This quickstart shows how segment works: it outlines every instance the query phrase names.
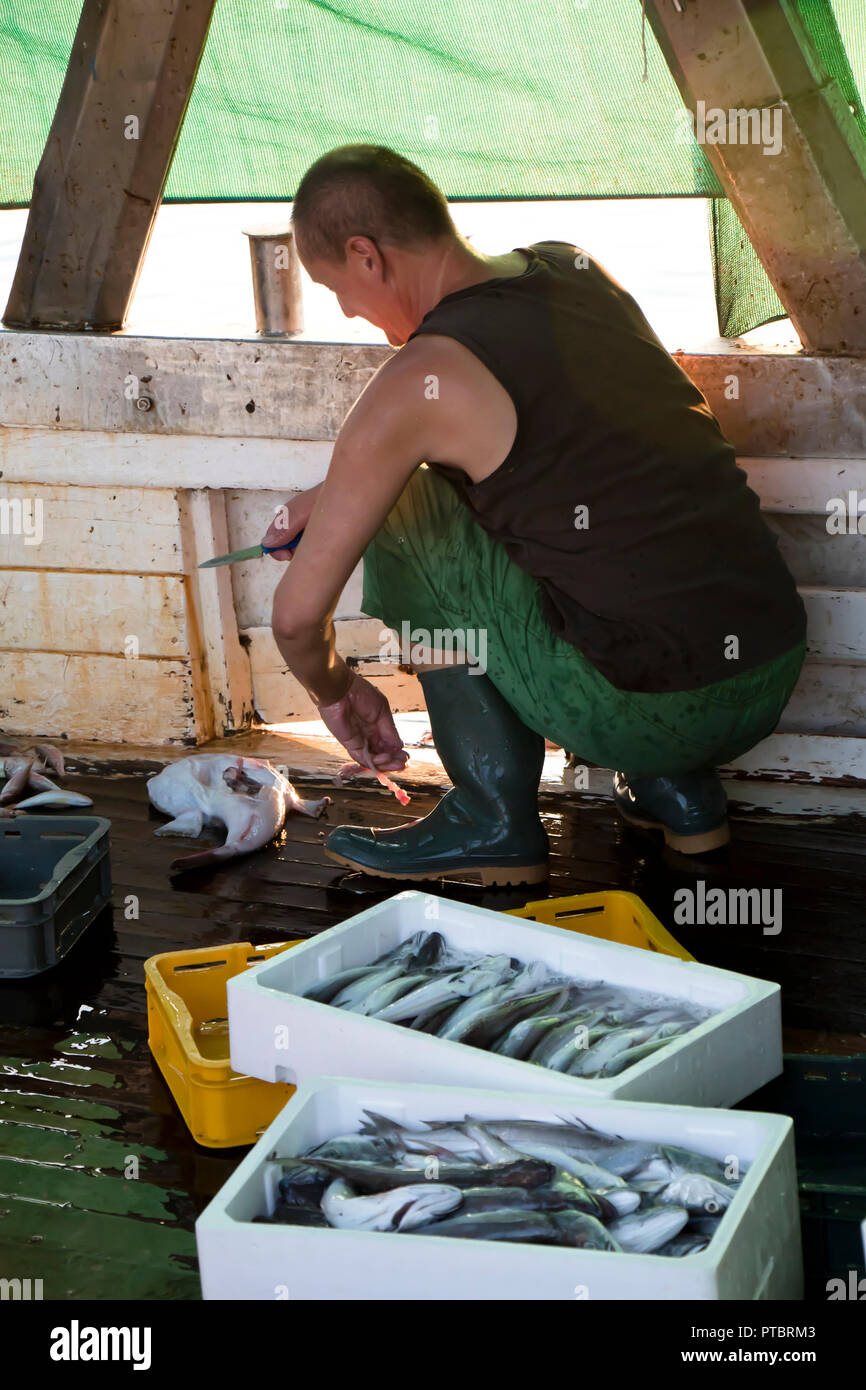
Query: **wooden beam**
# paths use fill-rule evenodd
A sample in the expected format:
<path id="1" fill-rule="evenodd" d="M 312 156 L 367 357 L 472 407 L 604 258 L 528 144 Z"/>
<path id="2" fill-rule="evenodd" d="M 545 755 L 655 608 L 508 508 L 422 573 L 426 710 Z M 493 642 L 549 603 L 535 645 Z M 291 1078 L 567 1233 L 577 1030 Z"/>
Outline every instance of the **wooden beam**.
<path id="1" fill-rule="evenodd" d="M 830 79 L 792 0 L 646 0 L 646 13 L 684 101 L 692 114 L 695 132 L 805 347 L 822 352 L 866 353 L 866 142 L 839 86 Z M 739 114 L 757 111 L 767 123 L 760 138 L 743 138 L 754 126 Z M 713 113 L 729 116 L 726 142 L 715 142 L 724 128 Z"/>
<path id="2" fill-rule="evenodd" d="M 56 112 L 35 180 L 29 218 L 3 323 L 16 327 L 115 330 L 122 327 L 135 289 L 205 43 L 216 0 L 85 0 Z"/>
<path id="3" fill-rule="evenodd" d="M 202 710 L 196 732 L 199 742 L 213 735 L 221 737 L 248 727 L 252 718 L 252 692 L 249 659 L 239 640 L 230 566 L 198 569 L 201 561 L 229 551 L 224 493 L 214 490 L 179 491 L 180 516 L 191 624 L 196 628 L 190 644 L 193 671 L 201 680 Z"/>
<path id="4" fill-rule="evenodd" d="M 57 450 L 69 449 L 68 432 L 89 431 L 88 452 L 107 485 L 124 480 L 146 487 L 145 474 L 159 486 L 305 488 L 321 480 L 330 454 L 320 443 L 334 440 L 350 407 L 393 350 L 377 345 L 223 339 L 188 339 L 12 331 L 0 333 L 0 453 L 13 427 L 50 429 Z M 728 351 L 678 352 L 674 357 L 703 393 L 739 455 L 866 458 L 866 359 L 861 356 L 809 356 L 799 352 L 772 352 L 728 345 Z M 207 467 L 207 453 L 217 435 L 233 440 L 231 461 L 223 457 L 219 478 Z M 148 412 L 136 408 L 135 397 L 145 396 L 154 403 Z M 81 460 L 76 460 L 76 481 L 95 482 L 97 477 L 80 473 Z M 53 442 L 47 438 L 34 447 L 51 451 Z M 279 449 L 288 449 L 286 467 L 280 464 Z M 165 463 L 148 473 L 161 453 Z M 67 473 L 43 480 L 69 481 Z"/>
<path id="5" fill-rule="evenodd" d="M 0 422 L 13 424 L 174 436 L 196 434 L 317 441 L 335 439 L 346 415 L 377 369 L 394 354 L 390 348 L 373 345 L 223 338 L 209 339 L 16 331 L 0 333 Z M 138 399 L 150 404 L 149 410 L 137 406 Z"/>

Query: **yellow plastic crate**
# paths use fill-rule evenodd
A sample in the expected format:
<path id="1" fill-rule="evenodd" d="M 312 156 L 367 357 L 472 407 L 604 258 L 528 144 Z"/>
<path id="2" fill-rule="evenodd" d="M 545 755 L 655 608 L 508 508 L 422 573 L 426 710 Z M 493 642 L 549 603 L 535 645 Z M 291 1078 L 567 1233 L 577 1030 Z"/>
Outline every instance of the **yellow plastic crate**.
<path id="1" fill-rule="evenodd" d="M 254 948 L 248 942 L 171 952 L 150 957 L 145 963 L 149 1046 L 194 1139 L 201 1145 L 217 1148 L 252 1145 L 296 1090 L 289 1084 L 267 1082 L 233 1072 L 230 1062 L 227 1010 L 227 980 L 251 966 L 299 943 L 295 941 Z"/>
<path id="2" fill-rule="evenodd" d="M 601 892 L 545 899 L 528 903 L 521 909 L 510 910 L 507 914 L 579 932 L 599 938 L 688 960 L 696 959 L 667 931 L 639 896 L 625 891 L 613 890 Z"/>

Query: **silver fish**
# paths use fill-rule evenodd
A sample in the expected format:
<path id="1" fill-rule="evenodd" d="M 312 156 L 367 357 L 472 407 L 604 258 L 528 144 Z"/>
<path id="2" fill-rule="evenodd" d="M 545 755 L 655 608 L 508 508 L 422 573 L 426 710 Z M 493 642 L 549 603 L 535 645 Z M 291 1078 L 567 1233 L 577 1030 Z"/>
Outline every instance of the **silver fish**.
<path id="1" fill-rule="evenodd" d="M 51 791 L 43 791 L 17 802 L 14 809 L 18 811 L 35 809 L 41 807 L 56 807 L 71 808 L 92 806 L 93 802 L 90 798 L 82 794 L 56 788 Z"/>
<path id="2" fill-rule="evenodd" d="M 61 777 L 64 772 L 63 758 L 59 751 L 48 745 L 36 745 L 35 749 L 23 755 L 15 754 L 0 758 L 0 777 L 5 776 L 8 780 L 0 796 L 0 803 L 6 803 L 20 797 L 28 790 L 32 793 L 59 791 L 54 782 L 44 774 L 50 770 Z"/>
<path id="3" fill-rule="evenodd" d="M 302 997 L 318 1002 L 327 1003 L 344 988 L 374 971 L 374 966 L 365 965 L 358 967 L 348 968 L 319 980 L 305 990 Z"/>
<path id="4" fill-rule="evenodd" d="M 423 1131 L 411 1131 L 402 1127 L 398 1123 L 366 1109 L 367 1122 L 362 1127 L 362 1133 L 378 1134 L 409 1152 L 425 1155 L 447 1152 L 462 1157 L 480 1159 L 481 1155 L 476 1143 L 467 1136 L 462 1126 L 454 1124 L 443 1125 Z"/>
<path id="5" fill-rule="evenodd" d="M 443 1037 L 448 1036 L 472 1046 L 484 1047 L 503 1031 L 510 1023 L 537 1012 L 541 1008 L 548 1006 L 554 1007 L 557 1001 L 561 1001 L 567 992 L 560 986 L 554 985 L 536 993 L 524 996 L 508 993 L 504 999 L 494 1000 L 466 1021 L 464 1028 L 456 1033 L 444 1030 L 439 1035 Z"/>
<path id="6" fill-rule="evenodd" d="M 608 1034 L 587 1050 L 579 1061 L 569 1068 L 569 1074 L 579 1076 L 600 1076 L 607 1075 L 607 1069 L 617 1058 L 631 1047 L 646 1041 L 648 1030 L 643 1028 L 624 1028 Z"/>
<path id="7" fill-rule="evenodd" d="M 561 1013 L 548 1013 L 521 1020 L 509 1028 L 500 1038 L 495 1041 L 491 1050 L 501 1055 L 523 1059 L 537 1046 L 548 1031 L 563 1021 Z"/>
<path id="8" fill-rule="evenodd" d="M 62 752 L 54 746 L 46 743 L 36 743 L 35 750 L 46 771 L 49 767 L 61 780 L 65 775 L 65 764 Z"/>
<path id="9" fill-rule="evenodd" d="M 560 1236 L 550 1214 L 535 1210 L 509 1209 L 499 1209 L 457 1214 L 435 1222 L 423 1231 L 424 1236 L 490 1240 L 508 1242 L 542 1243 L 555 1244 Z"/>
<path id="10" fill-rule="evenodd" d="M 409 1145 L 410 1134 L 396 1122 L 375 1112 L 364 1110 L 367 1120 L 362 1127 L 361 1138 L 370 1138 L 385 1145 L 389 1154 L 405 1167 L 423 1168 L 431 1156 L 455 1160 L 465 1151 L 461 1145 L 460 1155 L 452 1148 L 446 1147 L 430 1134 L 412 1150 Z M 459 1139 L 466 1137 L 461 1134 Z"/>
<path id="11" fill-rule="evenodd" d="M 547 1189 L 542 1187 L 531 1189 L 526 1189 L 519 1187 L 478 1187 L 462 1189 L 463 1203 L 460 1209 L 460 1215 L 475 1215 L 482 1212 L 499 1211 L 509 1209 L 515 1209 L 535 1211 L 544 1209 L 544 1200 Z"/>
<path id="12" fill-rule="evenodd" d="M 404 970 L 400 961 L 395 961 L 377 968 L 362 976 L 342 990 L 329 1001 L 333 1007 L 353 1011 L 359 1007 L 370 994 L 380 986 L 401 976 Z"/>
<path id="13" fill-rule="evenodd" d="M 16 799 L 23 794 L 29 785 L 31 772 L 34 760 L 15 756 L 9 756 L 3 762 L 3 771 L 8 780 L 0 796 L 0 803 L 5 803 Z"/>
<path id="14" fill-rule="evenodd" d="M 536 1187 L 549 1182 L 554 1175 L 551 1166 L 541 1161 L 521 1155 L 519 1161 L 493 1164 L 489 1163 L 456 1162 L 436 1159 L 436 1179 L 455 1187 L 498 1186 L 515 1186 Z M 336 1160 L 324 1158 L 320 1155 L 308 1161 L 317 1168 L 336 1177 L 341 1177 L 352 1186 L 366 1193 L 383 1193 L 399 1187 L 414 1184 L 419 1170 L 396 1166 L 390 1161 Z"/>
<path id="15" fill-rule="evenodd" d="M 689 1221 L 689 1214 L 684 1208 L 673 1206 L 649 1208 L 620 1218 L 610 1226 L 610 1232 L 623 1250 L 635 1253 L 653 1253 L 680 1233 Z"/>
<path id="16" fill-rule="evenodd" d="M 554 1164 L 578 1179 L 585 1187 L 595 1192 L 606 1192 L 612 1188 L 627 1186 L 624 1179 L 606 1169 L 568 1153 L 563 1149 L 541 1144 L 533 1144 L 534 1152 L 532 1156 L 538 1157 Z M 524 1148 L 523 1152 L 529 1152 L 528 1148 Z"/>
<path id="17" fill-rule="evenodd" d="M 562 1066 L 561 1057 L 573 1057 L 577 1038 L 576 1029 L 580 1027 L 589 1028 L 602 1017 L 601 1010 L 588 1011 L 581 1006 L 575 1011 L 564 1016 L 562 1021 L 546 1034 L 528 1055 L 528 1060 L 534 1064 L 549 1067 L 551 1059 L 555 1056 Z"/>
<path id="18" fill-rule="evenodd" d="M 431 970 L 441 968 L 441 961 L 445 948 L 444 938 L 439 933 L 421 934 L 425 937 L 409 957 L 409 966 L 414 970 L 426 969 Z"/>
<path id="19" fill-rule="evenodd" d="M 328 1186 L 322 1199 L 322 1210 L 330 1225 L 339 1229 L 393 1231 L 407 1231 L 416 1229 L 452 1211 L 462 1204 L 462 1195 L 459 1189 L 440 1184 L 426 1183 L 408 1186 L 370 1196 L 359 1196 L 349 1184 L 338 1178 Z"/>
<path id="20" fill-rule="evenodd" d="M 308 1156 L 309 1161 L 314 1162 L 316 1156 L 337 1159 L 357 1159 L 373 1161 L 381 1161 L 391 1156 L 391 1150 L 385 1139 L 377 1136 L 369 1136 L 355 1133 L 335 1136 L 314 1148 Z"/>
<path id="21" fill-rule="evenodd" d="M 657 1200 L 661 1203 L 685 1207 L 690 1213 L 699 1214 L 707 1213 L 713 1215 L 727 1210 L 736 1192 L 736 1188 L 700 1173 L 688 1173 L 679 1175 L 663 1189 L 659 1192 Z"/>
<path id="22" fill-rule="evenodd" d="M 710 1240 L 709 1236 L 687 1230 L 660 1248 L 657 1253 L 661 1255 L 681 1258 L 693 1254 L 699 1253 L 708 1247 Z"/>
<path id="23" fill-rule="evenodd" d="M 439 933 L 420 930 L 383 954 L 374 961 L 374 965 L 381 966 L 398 961 L 411 961 L 413 969 L 433 966 L 441 956 L 445 945 L 443 937 Z"/>
<path id="24" fill-rule="evenodd" d="M 373 1016 L 399 998 L 429 979 L 429 971 L 419 971 L 412 973 L 399 975 L 395 978 L 386 981 L 367 993 L 363 999 L 352 1011 L 365 1016 Z"/>
<path id="25" fill-rule="evenodd" d="M 497 1136 L 488 1131 L 480 1121 L 474 1121 L 468 1116 L 462 1127 L 466 1134 L 476 1145 L 483 1160 L 490 1163 L 513 1162 L 525 1156 Z"/>
<path id="26" fill-rule="evenodd" d="M 465 999 L 447 1014 L 436 1035 L 445 1039 L 459 1040 L 477 1018 L 494 1002 L 508 997 L 509 984 L 498 982 L 488 988 Z"/>
<path id="27" fill-rule="evenodd" d="M 601 1036 L 611 1030 L 594 1026 L 597 1022 L 598 1014 L 586 1016 L 571 1023 L 571 1030 L 564 1030 L 556 1046 L 547 1051 L 543 1065 L 549 1069 L 572 1074 L 575 1067 L 575 1060 L 587 1056 L 587 1047 L 583 1046 L 585 1033 L 589 1048 Z"/>
<path id="28" fill-rule="evenodd" d="M 691 1173 L 699 1173 L 721 1182 L 725 1180 L 724 1168 L 719 1161 L 708 1156 L 682 1149 L 672 1145 L 661 1145 L 656 1148 L 647 1162 L 634 1172 L 634 1178 L 636 1183 L 657 1181 L 665 1185 L 679 1176 Z"/>
<path id="29" fill-rule="evenodd" d="M 573 1175 L 560 1168 L 556 1168 L 552 1179 L 544 1185 L 545 1190 L 544 1205 L 549 1208 L 553 1207 L 574 1209 L 608 1221 L 615 1219 L 616 1211 L 600 1194 L 591 1192 Z"/>
<path id="30" fill-rule="evenodd" d="M 427 984 L 411 991 L 379 1013 L 378 1018 L 391 1022 L 399 1022 L 431 1008 L 436 1004 L 467 997 L 500 982 L 512 969 L 509 955 L 486 956 L 468 968 L 436 977 Z"/>
<path id="31" fill-rule="evenodd" d="M 604 1068 L 604 1076 L 610 1076 L 618 1075 L 633 1065 L 651 1055 L 671 1042 L 673 1034 L 665 1037 L 654 1037 L 645 1042 L 629 1048 Z"/>
<path id="32" fill-rule="evenodd" d="M 553 1167 L 554 1175 L 545 1187 L 544 1201 L 539 1200 L 538 1206 L 574 1206 L 594 1214 L 604 1214 L 605 1206 L 570 1169 L 571 1159 L 563 1151 L 550 1148 L 543 1155 L 543 1159 Z M 512 1164 L 527 1156 L 526 1150 L 520 1152 L 494 1134 L 483 1124 L 468 1117 L 463 1126 L 467 1134 L 476 1141 L 485 1163 Z M 615 1183 L 619 1180 L 606 1174 L 611 1182 Z M 532 1157 L 542 1157 L 538 1151 Z"/>
<path id="33" fill-rule="evenodd" d="M 478 1212 L 501 1210 L 510 1208 L 548 1212 L 573 1211 L 593 1215 L 587 1208 L 589 1204 L 584 1197 L 575 1199 L 575 1192 L 555 1183 L 528 1189 L 517 1187 L 483 1187 L 462 1189 L 464 1201 L 459 1214 L 473 1214 Z"/>
<path id="34" fill-rule="evenodd" d="M 555 1124 L 542 1121 L 510 1120 L 502 1121 L 485 1120 L 485 1127 L 522 1152 L 528 1152 L 533 1141 L 550 1144 L 572 1156 L 591 1162 L 597 1161 L 608 1171 L 620 1177 L 628 1177 L 651 1160 L 658 1152 L 658 1147 L 651 1143 L 639 1140 L 625 1140 L 576 1123 Z"/>
<path id="35" fill-rule="evenodd" d="M 630 1187 L 624 1186 L 615 1188 L 599 1189 L 594 1189 L 597 1195 L 605 1200 L 614 1210 L 618 1216 L 626 1216 L 638 1209 L 642 1201 L 641 1193 Z"/>
<path id="36" fill-rule="evenodd" d="M 607 1228 L 594 1216 L 581 1212 L 566 1209 L 551 1213 L 553 1222 L 560 1236 L 560 1243 L 574 1247 L 599 1250 L 621 1251 L 622 1247 Z"/>
<path id="37" fill-rule="evenodd" d="M 424 1011 L 408 1024 L 411 1030 L 435 1034 L 447 1021 L 454 1010 L 454 1001 L 450 1000 Z"/>

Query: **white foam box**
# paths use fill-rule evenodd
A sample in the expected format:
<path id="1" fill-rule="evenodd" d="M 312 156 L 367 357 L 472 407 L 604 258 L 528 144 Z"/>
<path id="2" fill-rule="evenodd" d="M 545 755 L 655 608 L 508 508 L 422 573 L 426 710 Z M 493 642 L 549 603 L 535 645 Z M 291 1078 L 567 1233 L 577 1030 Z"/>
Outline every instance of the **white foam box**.
<path id="1" fill-rule="evenodd" d="M 575 1106 L 573 1092 L 550 1096 L 321 1078 L 300 1088 L 198 1219 L 195 1230 L 204 1299 L 279 1300 L 672 1300 L 801 1299 L 802 1266 L 792 1121 L 786 1116 L 585 1099 Z M 273 1213 L 281 1170 L 269 1156 L 297 1155 L 337 1134 L 357 1131 L 368 1108 L 412 1127 L 420 1121 L 509 1118 L 554 1121 L 574 1115 L 600 1129 L 623 1136 L 677 1144 L 728 1162 L 736 1158 L 744 1178 L 707 1249 L 683 1258 L 425 1236 L 423 1232 L 393 1233 L 307 1228 L 252 1222 L 256 1215 Z"/>
<path id="2" fill-rule="evenodd" d="M 241 973 L 227 982 L 231 1064 L 237 1072 L 270 1081 L 296 1084 L 315 1076 L 338 1075 L 400 1081 L 474 1085 L 712 1106 L 736 1104 L 783 1070 L 779 986 L 768 982 L 418 892 L 404 891 L 281 955 Z M 656 992 L 713 1009 L 715 1015 L 619 1075 L 602 1079 L 568 1077 L 543 1067 L 298 997 L 314 982 L 337 971 L 370 962 L 420 929 L 437 930 L 456 948 L 481 953 L 507 953 L 525 962 L 541 960 L 564 975 Z"/>

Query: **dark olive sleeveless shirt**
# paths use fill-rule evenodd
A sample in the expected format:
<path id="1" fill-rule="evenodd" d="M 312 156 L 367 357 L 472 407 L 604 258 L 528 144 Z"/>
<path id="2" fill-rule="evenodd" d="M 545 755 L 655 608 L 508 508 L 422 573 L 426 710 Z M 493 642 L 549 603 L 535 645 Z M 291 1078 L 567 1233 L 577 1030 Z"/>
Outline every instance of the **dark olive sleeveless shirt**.
<path id="1" fill-rule="evenodd" d="M 545 617 L 552 629 L 582 651 L 610 682 L 621 689 L 654 692 L 692 689 L 729 678 L 781 655 L 805 636 L 804 608 L 748 483 L 702 394 L 661 345 L 634 300 L 598 264 L 570 245 L 548 241 L 523 250 L 530 262 L 515 278 L 496 278 L 448 295 L 428 313 L 415 333 L 452 337 L 473 352 L 509 393 L 517 413 L 517 436 L 506 460 L 486 479 L 475 485 L 461 470 L 427 461 L 451 480 L 484 529 L 502 542 L 513 561 L 539 582 Z"/>

